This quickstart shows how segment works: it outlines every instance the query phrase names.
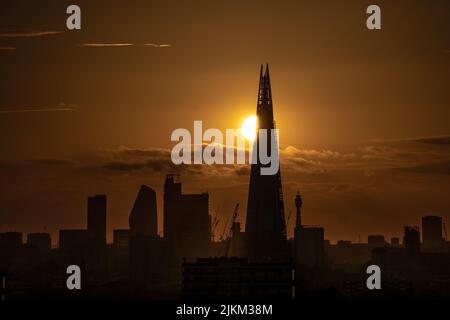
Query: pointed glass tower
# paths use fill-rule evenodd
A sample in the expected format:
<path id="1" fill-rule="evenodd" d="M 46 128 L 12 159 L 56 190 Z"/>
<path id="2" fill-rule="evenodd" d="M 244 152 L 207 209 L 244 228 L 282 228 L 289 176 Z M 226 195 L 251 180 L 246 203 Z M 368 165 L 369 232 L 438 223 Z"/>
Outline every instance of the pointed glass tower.
<path id="1" fill-rule="evenodd" d="M 260 169 L 265 166 L 270 166 L 261 164 L 258 154 L 256 163 L 251 165 L 246 223 L 247 250 L 247 254 L 250 260 L 287 260 L 288 256 L 283 198 L 280 170 L 274 175 L 262 175 Z M 267 150 L 271 151 L 270 140 L 271 129 L 275 129 L 269 70 L 268 65 L 263 75 L 263 66 L 261 66 L 257 108 L 258 129 L 267 129 Z M 257 133 L 255 143 L 256 147 L 259 147 L 259 136 Z M 257 152 L 258 148 L 254 148 L 253 152 Z M 278 147 L 276 151 L 278 154 Z"/>

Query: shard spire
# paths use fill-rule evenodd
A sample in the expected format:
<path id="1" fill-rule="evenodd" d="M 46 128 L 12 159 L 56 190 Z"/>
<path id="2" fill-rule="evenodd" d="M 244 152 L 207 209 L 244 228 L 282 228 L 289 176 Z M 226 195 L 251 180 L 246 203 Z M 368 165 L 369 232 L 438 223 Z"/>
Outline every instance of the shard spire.
<path id="1" fill-rule="evenodd" d="M 275 175 L 261 175 L 261 168 L 267 165 L 260 163 L 259 156 L 254 157 L 258 160 L 251 167 L 248 198 L 246 227 L 248 258 L 255 260 L 284 260 L 287 256 L 287 248 L 284 209 L 280 169 Z M 275 123 L 273 115 L 273 109 L 270 79 L 268 66 L 266 66 L 264 74 L 262 65 L 261 67 L 258 94 L 257 110 L 258 128 L 267 130 L 267 150 L 271 150 L 270 139 L 271 130 L 275 128 Z M 259 135 L 257 134 L 255 142 L 256 146 L 254 152 L 259 149 Z"/>

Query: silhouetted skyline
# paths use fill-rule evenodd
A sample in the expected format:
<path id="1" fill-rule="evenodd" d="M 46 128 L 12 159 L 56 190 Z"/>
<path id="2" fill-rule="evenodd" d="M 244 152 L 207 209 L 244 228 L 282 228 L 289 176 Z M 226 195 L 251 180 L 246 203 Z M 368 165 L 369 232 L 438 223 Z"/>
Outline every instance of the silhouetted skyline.
<path id="1" fill-rule="evenodd" d="M 445 222 L 450 219 L 450 206 L 446 195 L 450 193 L 449 83 L 450 67 L 449 21 L 450 3 L 445 0 L 434 0 L 432 6 L 416 0 L 381 1 L 383 29 L 376 33 L 365 28 L 365 2 L 269 1 L 225 1 L 185 3 L 177 0 L 173 5 L 138 0 L 125 9 L 119 1 L 102 2 L 80 1 L 84 19 L 81 31 L 68 31 L 65 27 L 65 3 L 44 0 L 37 2 L 7 2 L 0 12 L 0 47 L 9 49 L 0 51 L 0 142 L 1 146 L 0 177 L 0 232 L 50 233 L 55 244 L 60 229 L 86 229 L 86 197 L 97 194 L 108 194 L 107 241 L 112 242 L 113 230 L 126 228 L 137 189 L 144 184 L 154 188 L 158 213 L 163 211 L 163 181 L 167 172 L 181 173 L 188 193 L 209 192 L 210 214 L 224 216 L 217 228 L 222 231 L 237 201 L 246 213 L 249 167 L 174 167 L 170 160 L 170 133 L 176 128 L 190 128 L 194 119 L 202 119 L 207 127 L 238 128 L 244 118 L 255 113 L 257 71 L 261 63 L 271 63 L 272 95 L 276 101 L 276 119 L 280 134 L 280 153 L 284 197 L 291 200 L 299 189 L 304 197 L 303 223 L 324 226 L 326 238 L 334 242 L 345 239 L 355 242 L 372 234 L 384 234 L 387 239 L 403 236 L 403 225 L 416 225 L 423 215 L 441 216 Z M 290 201 L 285 204 L 286 216 L 295 212 L 295 205 Z M 286 232 L 292 238 L 295 219 L 291 218 Z M 158 232 L 162 236 L 163 222 L 161 215 L 158 219 Z M 239 218 L 244 230 L 242 214 Z"/>

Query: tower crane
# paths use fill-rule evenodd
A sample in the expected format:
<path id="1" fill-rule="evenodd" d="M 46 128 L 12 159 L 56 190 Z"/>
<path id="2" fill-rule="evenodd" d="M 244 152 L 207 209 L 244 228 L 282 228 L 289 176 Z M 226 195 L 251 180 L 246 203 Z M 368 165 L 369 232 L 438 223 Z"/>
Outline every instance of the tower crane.
<path id="1" fill-rule="evenodd" d="M 447 234 L 445 222 L 444 222 L 442 226 L 443 226 L 443 230 L 444 236 L 445 241 L 447 241 Z"/>
<path id="2" fill-rule="evenodd" d="M 228 233 L 228 236 L 226 240 L 225 257 L 227 257 L 228 256 L 231 245 L 232 233 L 233 226 L 237 219 L 239 207 L 239 203 L 237 203 L 234 210 L 231 220 L 231 222 Z"/>
<path id="3" fill-rule="evenodd" d="M 215 231 L 217 228 L 219 221 L 220 221 L 219 216 L 219 206 L 216 211 L 216 214 L 214 219 L 212 223 L 211 230 L 211 234 L 212 240 L 215 240 Z"/>

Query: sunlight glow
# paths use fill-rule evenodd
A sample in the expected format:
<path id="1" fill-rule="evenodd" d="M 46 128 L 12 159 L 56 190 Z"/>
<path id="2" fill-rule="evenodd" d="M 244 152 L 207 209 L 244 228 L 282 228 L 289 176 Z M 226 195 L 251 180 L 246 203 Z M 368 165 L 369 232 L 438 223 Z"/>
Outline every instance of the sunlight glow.
<path id="1" fill-rule="evenodd" d="M 256 133 L 257 121 L 257 117 L 255 116 L 248 116 L 244 121 L 241 128 L 243 136 L 250 141 L 252 141 L 255 139 Z"/>

